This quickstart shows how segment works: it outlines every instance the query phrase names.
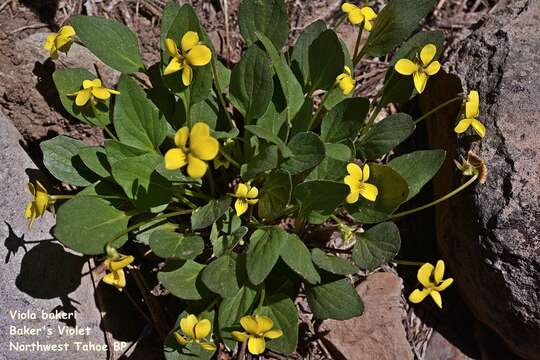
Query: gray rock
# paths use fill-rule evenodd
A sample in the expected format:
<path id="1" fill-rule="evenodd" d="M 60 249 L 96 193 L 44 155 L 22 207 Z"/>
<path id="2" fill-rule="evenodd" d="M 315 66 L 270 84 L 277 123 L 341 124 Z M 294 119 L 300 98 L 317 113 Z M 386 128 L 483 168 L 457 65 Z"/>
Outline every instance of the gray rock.
<path id="1" fill-rule="evenodd" d="M 26 188 L 29 172 L 32 177 L 38 174 L 33 163 L 19 143 L 21 139 L 18 132 L 7 118 L 0 112 L 0 181 L 1 185 L 0 190 L 0 239 L 4 239 L 4 246 L 0 246 L 0 256 L 3 262 L 0 272 L 0 303 L 2 307 L 0 314 L 0 359 L 26 359 L 30 360 L 55 359 L 79 359 L 98 360 L 107 358 L 107 351 L 82 351 L 82 345 L 91 343 L 102 348 L 105 344 L 105 336 L 100 328 L 101 316 L 94 302 L 94 287 L 92 278 L 88 271 L 88 263 L 85 258 L 69 252 L 56 242 L 51 241 L 50 229 L 54 224 L 53 216 L 49 213 L 35 222 L 32 230 L 28 231 L 23 212 L 26 203 L 31 197 Z M 38 343 L 42 346 L 68 343 L 69 349 L 57 351 L 39 351 Z M 43 319 L 42 314 L 48 314 L 62 311 L 69 316 L 75 314 L 76 319 Z M 70 331 L 78 330 L 82 332 L 78 335 L 59 335 L 61 329 Z M 37 318 L 19 319 L 18 314 Z M 75 342 L 80 342 L 81 349 L 77 351 Z"/>
<path id="2" fill-rule="evenodd" d="M 506 6 L 502 6 L 451 52 L 452 56 L 448 62 L 452 71 L 462 79 L 467 90 L 478 89 L 481 97 L 480 118 L 487 126 L 487 136 L 476 146 L 476 151 L 487 163 L 489 174 L 486 185 L 479 185 L 437 208 L 437 228 L 439 245 L 464 299 L 477 318 L 498 334 L 517 355 L 529 359 L 538 359 L 540 355 L 540 172 L 539 158 L 540 154 L 540 2 L 531 0 L 506 1 Z M 466 153 L 471 142 L 464 136 L 457 145 L 452 129 L 454 125 L 443 113 L 427 122 L 434 147 L 450 148 L 449 157 Z M 460 176 L 449 161 L 434 185 L 437 198 L 457 186 Z"/>
<path id="3" fill-rule="evenodd" d="M 403 323 L 405 312 L 400 302 L 402 285 L 402 281 L 397 275 L 390 273 L 373 273 L 360 283 L 357 290 L 364 302 L 365 310 L 363 315 L 345 321 L 331 320 L 324 320 L 319 330 L 327 333 L 324 338 L 325 343 L 338 359 L 357 360 L 410 360 L 414 358 L 406 333 Z"/>

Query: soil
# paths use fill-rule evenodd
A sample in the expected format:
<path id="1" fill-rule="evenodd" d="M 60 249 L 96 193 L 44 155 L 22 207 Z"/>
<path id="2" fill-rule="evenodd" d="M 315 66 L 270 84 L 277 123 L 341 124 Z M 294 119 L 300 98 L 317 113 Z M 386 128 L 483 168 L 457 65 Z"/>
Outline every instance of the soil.
<path id="1" fill-rule="evenodd" d="M 54 65 L 49 61 L 42 63 L 35 61 L 31 72 L 21 71 L 21 64 L 28 64 L 33 59 L 22 59 L 14 44 L 34 33 L 55 31 L 72 15 L 78 14 L 106 16 L 123 22 L 136 32 L 140 42 L 143 58 L 148 65 L 159 61 L 159 22 L 166 0 L 2 0 L 0 4 L 0 111 L 9 117 L 22 135 L 25 149 L 37 163 L 41 163 L 40 142 L 62 133 L 84 141 L 89 144 L 100 144 L 103 140 L 102 134 L 97 130 L 79 122 L 63 111 L 51 78 Z M 240 0 L 192 0 L 191 4 L 195 7 L 200 19 L 224 62 L 232 64 L 238 61 L 243 47 L 243 41 L 239 32 L 236 14 Z M 421 26 L 425 29 L 439 29 L 445 32 L 448 44 L 461 40 L 470 32 L 473 25 L 497 6 L 497 0 L 440 0 L 435 10 Z M 293 43 L 300 32 L 315 19 L 321 18 L 332 24 L 341 16 L 341 1 L 331 0 L 288 0 L 291 32 L 289 42 Z M 372 59 L 362 62 L 362 71 L 359 79 L 364 97 L 377 92 L 384 75 L 387 59 Z M 318 335 L 310 332 L 309 315 L 305 310 L 300 313 L 308 319 L 301 327 L 301 341 L 304 345 L 293 358 L 326 359 L 326 353 L 315 340 Z M 428 329 L 412 312 L 407 323 L 410 343 L 420 358 L 430 333 Z M 345 25 L 340 28 L 341 36 L 348 45 L 353 46 L 354 34 L 351 27 Z M 382 7 L 384 0 L 369 1 L 376 9 Z M 228 22 L 221 6 L 224 2 L 228 2 Z M 437 321 L 444 321 L 444 326 L 460 326 L 436 316 Z M 461 314 L 446 314 L 445 318 L 451 317 L 458 318 Z M 460 300 L 456 299 L 453 306 L 459 306 Z M 303 310 L 304 305 L 300 299 L 299 306 Z"/>

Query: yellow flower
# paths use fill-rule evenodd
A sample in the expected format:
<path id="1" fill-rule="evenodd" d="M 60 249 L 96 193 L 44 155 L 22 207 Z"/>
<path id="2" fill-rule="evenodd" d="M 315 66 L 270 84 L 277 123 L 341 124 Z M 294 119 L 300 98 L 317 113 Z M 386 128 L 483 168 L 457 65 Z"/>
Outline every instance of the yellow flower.
<path id="1" fill-rule="evenodd" d="M 80 107 L 86 105 L 89 101 L 95 105 L 98 99 L 104 101 L 110 98 L 111 94 L 117 95 L 121 92 L 103 87 L 100 79 L 95 79 L 93 80 L 84 80 L 82 84 L 83 89 L 71 94 L 68 94 L 68 96 L 76 96 L 75 101 L 76 105 Z"/>
<path id="2" fill-rule="evenodd" d="M 337 76 L 336 81 L 337 81 L 340 88 L 345 96 L 349 95 L 353 90 L 355 86 L 356 82 L 352 75 L 351 69 L 347 66 L 345 66 L 344 70 L 345 72 Z"/>
<path id="3" fill-rule="evenodd" d="M 477 134 L 482 138 L 486 135 L 486 129 L 484 125 L 477 119 L 479 115 L 479 95 L 477 91 L 474 90 L 469 92 L 465 107 L 465 118 L 459 121 L 457 125 L 454 130 L 456 133 L 460 134 L 464 132 L 472 125 Z"/>
<path id="4" fill-rule="evenodd" d="M 262 354 L 265 350 L 266 346 L 265 338 L 274 339 L 281 337 L 283 334 L 282 330 L 273 329 L 274 323 L 268 316 L 244 316 L 240 319 L 240 323 L 246 332 L 233 331 L 232 334 L 237 341 L 243 342 L 248 341 L 248 349 L 251 354 L 256 355 Z"/>
<path id="5" fill-rule="evenodd" d="M 423 92 L 427 83 L 428 77 L 436 74 L 440 70 L 441 66 L 438 61 L 433 61 L 437 51 L 435 44 L 427 44 L 422 49 L 416 61 L 412 61 L 408 59 L 400 59 L 395 66 L 395 70 L 402 75 L 413 75 L 414 85 L 419 94 Z"/>
<path id="6" fill-rule="evenodd" d="M 46 210 L 52 203 L 50 199 L 46 189 L 40 182 L 36 180 L 36 185 L 29 183 L 27 185 L 28 189 L 33 196 L 33 200 L 27 204 L 24 214 L 29 221 L 28 226 L 30 230 L 36 218 L 43 216 Z"/>
<path id="7" fill-rule="evenodd" d="M 44 44 L 44 48 L 50 52 L 51 59 L 56 60 L 58 57 L 58 52 L 61 51 L 67 54 L 72 44 L 72 38 L 77 34 L 72 26 L 62 26 L 57 33 L 52 33 L 48 35 L 46 40 Z"/>
<path id="8" fill-rule="evenodd" d="M 216 350 L 216 346 L 211 342 L 206 340 L 206 337 L 211 333 L 211 322 L 207 319 L 203 319 L 199 320 L 194 314 L 189 314 L 180 320 L 180 328 L 184 335 L 177 331 L 173 333 L 177 341 L 180 345 L 185 346 L 193 342 L 197 343 L 201 348 L 208 351 L 212 351 Z"/>
<path id="9" fill-rule="evenodd" d="M 375 185 L 366 183 L 369 178 L 370 174 L 370 170 L 367 164 L 364 165 L 363 169 L 358 165 L 354 163 L 349 163 L 347 166 L 347 170 L 350 175 L 345 176 L 344 181 L 350 188 L 350 192 L 345 201 L 350 204 L 354 203 L 358 201 L 360 195 L 370 201 L 375 201 L 377 197 L 378 193 L 378 189 Z"/>
<path id="10" fill-rule="evenodd" d="M 198 34 L 192 31 L 188 31 L 183 36 L 180 43 L 181 51 L 178 50 L 176 43 L 172 39 L 166 38 L 164 43 L 166 49 L 172 58 L 170 62 L 164 71 L 164 75 L 168 75 L 176 72 L 182 70 L 182 81 L 185 86 L 189 86 L 191 84 L 193 77 L 193 73 L 192 66 L 202 66 L 206 65 L 210 62 L 212 55 L 211 50 L 200 42 Z"/>
<path id="11" fill-rule="evenodd" d="M 237 198 L 235 202 L 235 207 L 237 216 L 240 216 L 245 213 L 248 209 L 249 205 L 255 205 L 258 201 L 258 190 L 256 187 L 252 187 L 248 184 L 239 183 L 236 187 L 235 192 L 233 196 Z"/>
<path id="12" fill-rule="evenodd" d="M 442 299 L 440 293 L 442 291 L 452 284 L 453 280 L 454 279 L 450 278 L 443 280 L 445 268 L 444 260 L 439 260 L 434 268 L 433 264 L 427 263 L 423 264 L 418 271 L 417 276 L 419 282 L 424 287 L 422 290 L 416 289 L 409 295 L 409 301 L 416 303 L 420 302 L 428 295 L 430 295 L 437 305 L 442 309 Z"/>
<path id="13" fill-rule="evenodd" d="M 371 7 L 367 6 L 360 8 L 358 6 L 348 3 L 344 3 L 342 6 L 342 11 L 346 13 L 350 22 L 354 25 L 360 24 L 360 23 L 364 22 L 364 29 L 367 31 L 371 31 L 373 26 L 372 21 L 378 16 L 375 12 Z"/>
<path id="14" fill-rule="evenodd" d="M 174 170 L 179 169 L 187 165 L 187 172 L 190 177 L 196 178 L 200 178 L 204 176 L 207 170 L 208 166 L 206 162 L 214 159 L 217 155 L 219 151 L 219 142 L 210 135 L 210 130 L 207 124 L 202 122 L 197 122 L 190 131 L 187 127 L 183 127 L 177 131 L 174 140 L 178 148 L 168 150 L 164 158 L 165 164 L 165 168 L 169 170 Z"/>
<path id="15" fill-rule="evenodd" d="M 467 155 L 467 159 L 464 159 L 461 155 L 462 164 L 455 160 L 454 161 L 457 167 L 462 173 L 465 176 L 471 176 L 478 175 L 478 180 L 482 185 L 487 181 L 488 169 L 486 163 L 477 155 L 473 151 L 469 150 Z"/>
<path id="16" fill-rule="evenodd" d="M 129 265 L 134 261 L 134 257 L 121 255 L 118 259 L 106 259 L 105 264 L 106 268 L 109 272 L 103 277 L 102 281 L 107 284 L 111 285 L 115 287 L 121 292 L 126 285 L 126 281 L 125 274 L 123 269 Z"/>

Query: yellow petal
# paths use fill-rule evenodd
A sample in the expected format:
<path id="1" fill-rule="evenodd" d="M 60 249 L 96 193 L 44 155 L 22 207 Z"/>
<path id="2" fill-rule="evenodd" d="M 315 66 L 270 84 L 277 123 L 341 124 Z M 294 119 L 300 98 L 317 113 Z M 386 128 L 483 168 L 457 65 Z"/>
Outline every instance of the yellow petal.
<path id="1" fill-rule="evenodd" d="M 43 216 L 48 206 L 48 197 L 47 193 L 42 192 L 38 191 L 35 198 L 34 204 L 34 208 L 37 217 Z"/>
<path id="2" fill-rule="evenodd" d="M 351 191 L 347 197 L 346 196 L 346 201 L 348 204 L 352 204 L 357 202 L 359 198 L 359 191 L 351 190 Z"/>
<path id="3" fill-rule="evenodd" d="M 257 322 L 253 316 L 247 315 L 248 316 L 244 316 L 240 319 L 240 323 L 246 332 L 250 334 L 257 334 L 258 324 Z"/>
<path id="4" fill-rule="evenodd" d="M 442 260 L 438 260 L 435 267 L 433 275 L 434 281 L 435 279 L 435 284 L 439 284 L 442 280 L 444 276 L 445 266 L 444 261 Z"/>
<path id="5" fill-rule="evenodd" d="M 258 196 L 258 189 L 255 187 L 251 187 L 248 192 L 246 197 L 250 199 L 256 199 Z"/>
<path id="6" fill-rule="evenodd" d="M 422 289 L 424 290 L 415 289 L 409 296 L 409 301 L 413 303 L 419 303 L 425 299 L 425 297 L 432 291 L 429 289 Z"/>
<path id="7" fill-rule="evenodd" d="M 216 345 L 210 342 L 205 341 L 201 341 L 199 344 L 202 349 L 206 351 L 215 351 L 216 349 Z"/>
<path id="8" fill-rule="evenodd" d="M 486 133 L 486 129 L 484 125 L 479 121 L 477 119 L 473 119 L 472 124 L 473 127 L 479 136 L 482 138 L 484 137 Z"/>
<path id="9" fill-rule="evenodd" d="M 247 211 L 249 206 L 247 202 L 244 198 L 238 198 L 235 202 L 235 206 L 236 214 L 237 216 L 241 216 L 243 214 Z"/>
<path id="10" fill-rule="evenodd" d="M 170 56 L 174 58 L 177 57 L 178 53 L 177 47 L 175 41 L 169 38 L 166 38 L 164 41 L 164 46 Z"/>
<path id="11" fill-rule="evenodd" d="M 282 330 L 271 330 L 264 333 L 264 337 L 271 339 L 275 339 L 281 337 L 283 334 Z"/>
<path id="12" fill-rule="evenodd" d="M 107 88 L 101 87 L 93 87 L 91 91 L 93 96 L 101 100 L 105 100 L 109 99 L 111 95 Z"/>
<path id="13" fill-rule="evenodd" d="M 352 4 L 348 3 L 343 3 L 345 4 L 342 4 L 341 8 L 343 12 L 348 13 L 356 9 L 358 9 L 358 7 Z"/>
<path id="14" fill-rule="evenodd" d="M 56 33 L 52 33 L 48 35 L 44 44 L 44 49 L 51 51 L 52 50 L 54 45 L 54 41 L 57 35 Z"/>
<path id="15" fill-rule="evenodd" d="M 474 90 L 471 90 L 468 95 L 467 102 L 469 102 L 475 105 L 475 106 L 478 110 L 479 104 L 479 95 L 478 91 Z"/>
<path id="16" fill-rule="evenodd" d="M 257 322 L 258 325 L 257 330 L 257 334 L 262 334 L 272 329 L 274 324 L 272 319 L 266 316 L 256 316 L 255 318 Z"/>
<path id="17" fill-rule="evenodd" d="M 439 286 L 432 288 L 437 291 L 442 291 L 444 290 L 453 283 L 453 278 L 447 278 L 449 279 L 445 279 Z"/>
<path id="18" fill-rule="evenodd" d="M 119 271 L 114 271 L 107 274 L 102 278 L 103 282 L 113 286 L 120 290 L 126 286 L 126 282 L 125 275 L 123 270 L 117 270 Z"/>
<path id="19" fill-rule="evenodd" d="M 455 132 L 459 134 L 463 133 L 464 132 L 471 126 L 473 119 L 467 119 L 467 118 L 459 121 L 457 125 L 454 129 Z"/>
<path id="20" fill-rule="evenodd" d="M 187 172 L 190 177 L 197 178 L 202 178 L 205 174 L 207 170 L 208 166 L 205 162 L 197 158 L 191 154 L 188 154 L 188 163 Z"/>
<path id="21" fill-rule="evenodd" d="M 432 298 L 439 308 L 442 308 L 442 300 L 441 296 L 439 292 L 435 290 L 434 290 L 429 293 Z"/>
<path id="22" fill-rule="evenodd" d="M 360 166 L 354 163 L 349 163 L 347 166 L 347 170 L 350 175 L 354 178 L 359 181 L 362 179 L 362 170 Z"/>
<path id="23" fill-rule="evenodd" d="M 179 147 L 181 148 L 185 148 L 190 134 L 188 127 L 181 127 L 176 133 L 174 139 L 175 144 Z"/>
<path id="24" fill-rule="evenodd" d="M 217 155 L 219 151 L 219 142 L 214 138 L 210 136 L 194 138 L 192 133 L 190 144 L 190 150 L 193 155 L 198 158 L 206 161 L 213 160 Z"/>
<path id="25" fill-rule="evenodd" d="M 177 332 L 174 332 L 174 335 L 176 340 L 180 345 L 184 346 L 190 343 L 186 338 Z"/>
<path id="26" fill-rule="evenodd" d="M 363 196 L 365 198 L 370 201 L 375 201 L 378 195 L 378 190 L 376 186 L 372 184 L 364 183 L 362 183 L 359 188 L 359 194 Z"/>
<path id="27" fill-rule="evenodd" d="M 474 118 L 478 117 L 479 113 L 479 103 L 475 101 L 467 101 L 465 105 L 465 114 L 467 118 Z"/>
<path id="28" fill-rule="evenodd" d="M 57 49 L 63 51 L 67 53 L 72 43 L 71 37 L 61 36 L 57 36 L 55 40 L 55 45 Z"/>
<path id="29" fill-rule="evenodd" d="M 184 63 L 182 74 L 182 81 L 185 86 L 187 86 L 191 85 L 193 78 L 193 71 L 191 67 L 186 63 L 185 65 Z"/>
<path id="30" fill-rule="evenodd" d="M 88 89 L 92 87 L 94 83 L 93 82 L 92 80 L 84 80 L 82 84 L 83 88 L 84 89 Z"/>
<path id="31" fill-rule="evenodd" d="M 342 92 L 345 96 L 349 95 L 354 89 L 355 85 L 355 81 L 352 77 L 348 76 L 346 76 L 340 79 L 338 83 L 338 84 Z"/>
<path id="32" fill-rule="evenodd" d="M 349 12 L 348 13 L 348 18 L 350 22 L 354 25 L 356 25 L 360 23 L 364 20 L 364 17 L 361 10 L 357 7 Z"/>
<path id="33" fill-rule="evenodd" d="M 417 72 L 418 68 L 418 65 L 412 61 L 408 59 L 399 59 L 395 65 L 395 69 L 399 74 L 406 75 L 411 75 L 416 72 Z"/>
<path id="34" fill-rule="evenodd" d="M 210 320 L 206 319 L 201 319 L 195 326 L 194 332 L 195 336 L 194 338 L 197 339 L 201 339 L 206 337 L 210 334 L 211 328 L 211 324 Z"/>
<path id="35" fill-rule="evenodd" d="M 417 278 L 420 283 L 425 287 L 429 287 L 434 286 L 433 282 L 431 280 L 431 276 L 434 270 L 434 266 L 432 264 L 428 263 L 424 263 L 419 269 L 417 273 Z"/>
<path id="36" fill-rule="evenodd" d="M 190 50 L 194 47 L 199 43 L 199 36 L 197 32 L 191 31 L 187 31 L 183 36 L 181 40 L 181 47 L 182 51 L 184 54 Z"/>
<path id="37" fill-rule="evenodd" d="M 165 75 L 169 75 L 178 71 L 182 69 L 183 68 L 183 64 L 182 63 L 178 57 L 173 57 L 165 69 L 163 73 Z"/>
<path id="38" fill-rule="evenodd" d="M 352 190 L 358 190 L 358 186 L 360 181 L 356 176 L 352 175 L 348 175 L 344 177 L 344 183 L 348 185 L 351 189 Z"/>
<path id="39" fill-rule="evenodd" d="M 436 46 L 433 44 L 426 44 L 421 50 L 420 54 L 420 58 L 424 66 L 426 66 L 431 63 L 436 54 L 437 50 Z"/>
<path id="40" fill-rule="evenodd" d="M 32 218 L 33 216 L 33 202 L 29 202 L 26 206 L 24 212 L 24 216 L 28 219 Z"/>
<path id="41" fill-rule="evenodd" d="M 246 199 L 247 203 L 250 205 L 254 205 L 258 203 L 258 199 Z"/>
<path id="42" fill-rule="evenodd" d="M 247 197 L 248 190 L 247 185 L 243 184 L 244 183 L 239 183 L 236 187 L 234 196 L 241 198 L 243 198 Z"/>
<path id="43" fill-rule="evenodd" d="M 427 75 L 431 76 L 434 75 L 440 71 L 441 65 L 438 61 L 434 61 L 430 63 L 424 70 L 425 71 Z"/>
<path id="44" fill-rule="evenodd" d="M 361 9 L 362 13 L 363 14 L 366 21 L 372 20 L 376 18 L 377 16 L 377 15 L 373 9 L 371 7 L 367 6 Z"/>
<path id="45" fill-rule="evenodd" d="M 247 333 L 243 332 L 236 331 L 232 331 L 231 334 L 236 340 L 240 342 L 244 342 L 248 340 L 249 336 Z"/>
<path id="46" fill-rule="evenodd" d="M 171 149 L 167 151 L 164 157 L 165 168 L 168 170 L 174 170 L 179 169 L 183 167 L 187 164 L 187 158 L 186 154 L 183 149 L 178 148 L 174 148 L 176 149 Z"/>
<path id="47" fill-rule="evenodd" d="M 134 257 L 130 255 L 131 256 L 125 256 L 118 260 L 109 261 L 109 270 L 116 271 L 128 266 L 129 265 L 134 261 Z"/>
<path id="48" fill-rule="evenodd" d="M 180 327 L 183 333 L 190 338 L 195 339 L 195 326 L 197 325 L 198 321 L 197 317 L 192 314 L 190 314 L 180 320 Z"/>
<path id="49" fill-rule="evenodd" d="M 248 341 L 248 350 L 251 354 L 256 355 L 262 354 L 265 350 L 266 343 L 264 338 L 262 337 L 251 336 Z"/>
<path id="50" fill-rule="evenodd" d="M 207 46 L 203 45 L 195 45 L 186 55 L 186 59 L 189 64 L 193 66 L 203 66 L 207 65 L 210 61 L 212 57 L 212 52 Z"/>
<path id="51" fill-rule="evenodd" d="M 362 181 L 364 181 L 364 182 L 368 180 L 370 176 L 370 169 L 368 164 L 366 164 L 363 166 L 362 175 Z"/>
<path id="52" fill-rule="evenodd" d="M 346 65 L 345 64 L 344 69 L 346 74 L 350 76 L 352 76 L 352 72 L 350 68 Z"/>
<path id="53" fill-rule="evenodd" d="M 29 182 L 27 184 L 27 188 L 32 195 L 35 196 L 36 192 L 36 189 L 33 183 Z"/>
<path id="54" fill-rule="evenodd" d="M 210 136 L 210 129 L 207 123 L 199 121 L 192 126 L 191 132 L 191 136 L 192 142 L 197 142 L 200 138 L 204 138 Z"/>
<path id="55" fill-rule="evenodd" d="M 373 25 L 370 21 L 366 20 L 364 22 L 364 30 L 368 31 L 369 33 L 372 29 Z"/>
<path id="56" fill-rule="evenodd" d="M 76 105 L 80 107 L 84 106 L 89 101 L 91 94 L 91 90 L 89 89 L 83 89 L 85 90 L 81 90 L 76 93 L 77 95 L 75 101 Z"/>
<path id="57" fill-rule="evenodd" d="M 417 92 L 421 94 L 424 90 L 426 86 L 428 77 L 424 72 L 415 72 L 413 76 L 415 87 L 417 91 Z"/>
<path id="58" fill-rule="evenodd" d="M 102 82 L 98 77 L 97 79 L 91 80 L 90 81 L 91 87 L 102 87 Z"/>
<path id="59" fill-rule="evenodd" d="M 61 36 L 68 37 L 72 37 L 76 35 L 75 29 L 71 26 L 67 25 L 60 27 L 58 34 Z"/>
<path id="60" fill-rule="evenodd" d="M 36 194 L 40 192 L 43 193 L 47 194 L 47 191 L 45 187 L 41 184 L 39 180 L 36 180 L 36 187 L 35 192 Z"/>

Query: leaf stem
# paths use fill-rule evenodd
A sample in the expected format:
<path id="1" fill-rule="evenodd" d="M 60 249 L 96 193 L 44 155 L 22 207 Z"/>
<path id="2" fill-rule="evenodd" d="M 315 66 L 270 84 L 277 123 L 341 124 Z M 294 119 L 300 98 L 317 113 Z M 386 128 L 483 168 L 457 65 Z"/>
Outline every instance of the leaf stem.
<path id="1" fill-rule="evenodd" d="M 310 130 L 316 126 L 317 124 L 317 120 L 320 115 L 320 114 L 324 108 L 324 105 L 333 89 L 334 89 L 336 85 L 334 84 L 325 94 L 320 103 L 314 115 L 311 120 L 309 128 Z"/>
<path id="2" fill-rule="evenodd" d="M 120 141 L 117 136 L 112 133 L 110 129 L 109 130 L 107 126 L 104 126 L 102 129 L 114 140 L 118 142 L 120 142 Z"/>
<path id="3" fill-rule="evenodd" d="M 49 195 L 50 200 L 58 200 L 71 199 L 75 197 L 93 197 L 105 199 L 124 199 L 124 197 L 111 195 L 110 196 L 104 195 L 82 195 L 79 194 L 75 195 Z"/>
<path id="4" fill-rule="evenodd" d="M 337 31 L 343 23 L 347 16 L 348 15 L 342 15 L 338 21 L 335 25 L 334 27 L 334 31 L 336 31 L 337 33 Z"/>
<path id="5" fill-rule="evenodd" d="M 451 192 L 440 198 L 432 202 L 427 204 L 410 210 L 395 214 L 389 217 L 389 219 L 394 219 L 408 215 L 425 209 L 436 205 L 456 195 L 460 192 L 465 189 L 472 184 L 473 184 L 478 177 L 478 174 L 473 175 L 468 181 L 457 188 Z"/>
<path id="6" fill-rule="evenodd" d="M 415 119 L 415 124 L 417 124 L 443 108 L 459 100 L 463 100 L 462 96 L 458 96 L 443 103 L 439 105 L 416 120 Z"/>
<path id="7" fill-rule="evenodd" d="M 395 259 L 390 261 L 393 262 L 399 265 L 412 266 L 421 266 L 426 262 L 422 262 L 408 261 Z"/>
<path id="8" fill-rule="evenodd" d="M 222 94 L 222 90 L 221 85 L 219 82 L 218 74 L 217 69 L 215 62 L 217 60 L 213 59 L 211 60 L 213 75 L 214 80 L 214 84 L 216 88 L 218 98 L 223 109 L 230 126 L 234 129 L 238 129 L 235 123 L 227 109 L 225 101 Z"/>
<path id="9" fill-rule="evenodd" d="M 240 164 L 237 162 L 227 153 L 220 147 L 219 151 L 222 156 L 226 159 L 234 166 L 238 168 L 240 168 Z"/>

